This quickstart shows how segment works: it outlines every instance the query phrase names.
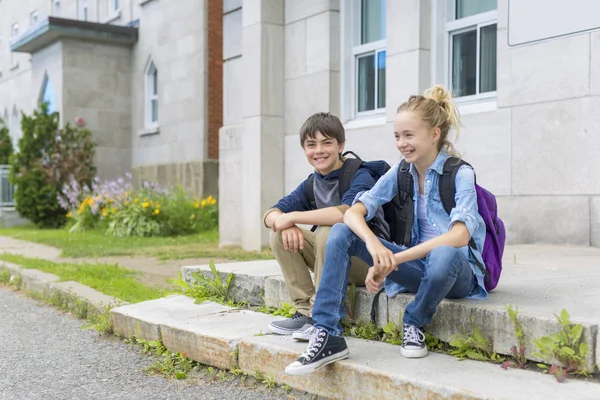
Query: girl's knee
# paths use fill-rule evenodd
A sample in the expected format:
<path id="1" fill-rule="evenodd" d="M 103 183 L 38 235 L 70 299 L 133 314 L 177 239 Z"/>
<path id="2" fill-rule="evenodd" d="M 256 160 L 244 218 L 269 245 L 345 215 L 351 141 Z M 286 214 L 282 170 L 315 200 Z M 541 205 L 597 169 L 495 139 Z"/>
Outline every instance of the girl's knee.
<path id="1" fill-rule="evenodd" d="M 435 280 L 436 278 L 443 279 L 451 275 L 454 265 L 456 265 L 456 260 L 459 255 L 460 249 L 450 246 L 442 246 L 434 249 L 427 257 L 427 267 L 428 275 Z"/>

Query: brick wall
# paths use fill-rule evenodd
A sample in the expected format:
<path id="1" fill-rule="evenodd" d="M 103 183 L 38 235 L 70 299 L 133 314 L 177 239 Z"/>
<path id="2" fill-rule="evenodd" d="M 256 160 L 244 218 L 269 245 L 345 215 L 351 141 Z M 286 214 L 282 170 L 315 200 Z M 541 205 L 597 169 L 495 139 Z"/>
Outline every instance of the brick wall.
<path id="1" fill-rule="evenodd" d="M 222 76 L 223 66 L 223 46 L 222 42 L 223 30 L 223 0 L 208 0 L 207 20 L 208 34 L 207 38 L 208 46 L 208 80 L 207 84 L 208 102 L 208 159 L 218 159 L 219 150 L 218 139 L 218 133 L 223 123 L 223 80 Z"/>

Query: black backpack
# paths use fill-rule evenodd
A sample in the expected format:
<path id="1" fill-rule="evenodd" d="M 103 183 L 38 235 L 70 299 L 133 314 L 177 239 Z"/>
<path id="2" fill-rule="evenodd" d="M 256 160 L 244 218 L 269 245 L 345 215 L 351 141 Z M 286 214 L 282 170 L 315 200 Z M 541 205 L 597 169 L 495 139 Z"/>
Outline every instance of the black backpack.
<path id="1" fill-rule="evenodd" d="M 378 230 L 375 225 L 369 224 L 370 227 L 378 237 L 398 243 L 399 235 L 405 235 L 405 223 L 401 223 L 401 215 L 404 215 L 401 203 L 397 194 L 391 201 L 383 205 L 384 217 L 390 228 L 390 234 Z M 359 168 L 366 163 L 358 155 L 351 151 L 346 151 L 342 156 L 346 157 L 349 153 L 355 158 L 347 158 L 344 162 L 341 168 L 338 187 L 340 200 L 345 192 L 349 189 L 352 181 Z M 306 196 L 310 203 L 311 209 L 317 209 L 314 193 L 314 174 L 311 173 L 308 177 L 304 188 Z M 391 168 L 388 163 L 382 161 L 385 166 L 382 174 L 377 174 L 376 181 Z M 311 230 L 314 231 L 317 226 L 313 226 Z M 408 236 L 410 243 L 410 231 L 409 229 Z"/>

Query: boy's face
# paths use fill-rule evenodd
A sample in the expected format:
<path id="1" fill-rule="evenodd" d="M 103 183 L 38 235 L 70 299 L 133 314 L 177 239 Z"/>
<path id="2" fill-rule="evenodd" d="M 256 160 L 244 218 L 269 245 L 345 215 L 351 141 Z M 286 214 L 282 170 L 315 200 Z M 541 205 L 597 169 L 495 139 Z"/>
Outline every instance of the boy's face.
<path id="1" fill-rule="evenodd" d="M 307 137 L 303 146 L 306 158 L 311 165 L 322 175 L 326 175 L 335 170 L 340 168 L 342 164 L 339 155 L 343 152 L 344 144 L 339 144 L 337 139 L 325 137 L 320 131 L 316 131 L 314 139 Z"/>

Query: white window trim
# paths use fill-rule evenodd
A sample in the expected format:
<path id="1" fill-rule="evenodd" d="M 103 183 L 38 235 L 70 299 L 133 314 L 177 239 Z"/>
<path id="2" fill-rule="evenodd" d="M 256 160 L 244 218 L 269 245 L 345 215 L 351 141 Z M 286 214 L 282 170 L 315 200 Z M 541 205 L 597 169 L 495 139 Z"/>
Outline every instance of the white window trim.
<path id="1" fill-rule="evenodd" d="M 431 77 L 434 82 L 443 82 L 447 88 L 452 89 L 452 78 L 451 41 L 452 35 L 459 33 L 477 29 L 498 23 L 498 9 L 460 19 L 454 20 L 456 0 L 434 0 L 432 20 L 433 31 L 432 56 L 432 63 L 435 67 Z M 461 104 L 461 112 L 473 109 L 472 113 L 484 110 L 490 111 L 495 108 L 496 103 L 497 91 L 474 94 L 473 95 L 456 97 L 455 100 L 457 104 Z M 477 68 L 477 80 L 479 75 L 479 62 Z M 480 102 L 486 104 L 476 105 Z M 479 51 L 479 44 L 476 49 Z"/>
<path id="2" fill-rule="evenodd" d="M 154 71 L 157 71 L 157 67 L 152 58 L 150 58 L 147 62 L 144 72 L 144 128 L 140 133 L 140 135 L 146 135 L 159 133 L 159 122 L 160 118 L 156 121 L 151 121 L 152 110 L 151 107 L 152 101 L 156 99 L 158 111 L 160 112 L 159 103 L 159 91 L 157 87 L 157 95 L 152 94 L 152 75 Z"/>
<path id="3" fill-rule="evenodd" d="M 357 73 L 358 64 L 358 60 L 357 56 L 372 52 L 376 54 L 379 51 L 386 51 L 386 39 L 361 45 L 353 45 L 360 42 L 360 30 L 356 28 L 360 26 L 360 18 L 359 5 L 357 0 L 343 0 L 344 2 L 341 8 L 341 47 L 342 51 L 341 74 L 341 95 L 342 121 L 347 122 L 357 120 L 366 120 L 363 122 L 358 122 L 359 127 L 366 123 L 368 127 L 374 124 L 378 124 L 381 119 L 380 117 L 386 113 L 386 107 L 368 111 L 358 112 L 357 90 L 358 84 L 358 77 Z"/>

